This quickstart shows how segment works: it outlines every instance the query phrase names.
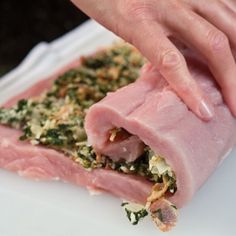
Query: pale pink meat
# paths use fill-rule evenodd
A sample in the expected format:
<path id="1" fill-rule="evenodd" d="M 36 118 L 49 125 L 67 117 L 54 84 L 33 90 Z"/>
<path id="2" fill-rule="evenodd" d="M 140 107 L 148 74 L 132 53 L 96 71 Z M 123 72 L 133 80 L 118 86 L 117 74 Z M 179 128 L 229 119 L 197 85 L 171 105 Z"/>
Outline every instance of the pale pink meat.
<path id="1" fill-rule="evenodd" d="M 125 160 L 129 162 L 133 161 L 137 159 L 137 156 L 139 156 L 143 153 L 145 145 L 143 143 L 138 137 L 133 135 L 124 140 L 120 141 L 114 141 L 110 142 L 108 141 L 105 147 L 106 152 L 105 150 L 107 156 L 108 156 L 115 161 Z M 122 148 L 119 147 L 123 146 L 122 147 Z"/>
<path id="2" fill-rule="evenodd" d="M 109 192 L 119 197 L 127 200 L 145 204 L 147 198 L 151 191 L 152 184 L 141 177 L 133 176 L 110 170 L 98 169 L 91 171 L 87 171 L 77 163 L 71 160 L 66 156 L 58 151 L 40 146 L 34 146 L 28 142 L 19 141 L 19 137 L 23 134 L 21 131 L 10 128 L 0 125 L 0 167 L 17 173 L 21 176 L 28 177 L 32 179 L 43 180 L 60 180 L 78 185 Z M 59 71 L 52 76 L 35 84 L 35 85 L 18 95 L 9 100 L 4 106 L 9 107 L 17 103 L 18 99 L 25 99 L 39 95 L 43 92 L 51 87 L 53 81 L 61 74 L 62 74 L 69 69 L 77 66 L 80 64 L 80 60 L 76 60 Z"/>
<path id="3" fill-rule="evenodd" d="M 164 232 L 168 231 L 173 228 L 176 224 L 178 217 L 177 210 L 170 202 L 163 198 L 160 199 L 152 204 L 150 208 L 150 210 L 153 220 L 159 228 L 160 230 Z"/>
<path id="4" fill-rule="evenodd" d="M 87 113 L 85 125 L 89 143 L 99 152 L 104 154 L 108 154 L 107 150 L 108 136 L 109 130 L 114 129 L 114 127 L 121 128 L 138 137 L 156 153 L 164 157 L 176 174 L 177 184 L 177 192 L 169 199 L 180 208 L 185 205 L 221 162 L 226 154 L 230 152 L 236 143 L 236 120 L 231 114 L 228 108 L 223 102 L 222 97 L 206 67 L 199 61 L 193 58 L 188 58 L 188 62 L 192 75 L 203 89 L 208 97 L 213 102 L 215 110 L 215 116 L 213 120 L 209 122 L 205 122 L 201 120 L 191 112 L 178 96 L 174 93 L 155 69 L 151 68 L 145 70 L 139 80 L 113 93 L 109 93 L 105 98 L 91 107 Z M 115 143 L 117 149 L 123 149 L 122 143 Z M 113 145 L 110 141 L 109 145 Z"/>

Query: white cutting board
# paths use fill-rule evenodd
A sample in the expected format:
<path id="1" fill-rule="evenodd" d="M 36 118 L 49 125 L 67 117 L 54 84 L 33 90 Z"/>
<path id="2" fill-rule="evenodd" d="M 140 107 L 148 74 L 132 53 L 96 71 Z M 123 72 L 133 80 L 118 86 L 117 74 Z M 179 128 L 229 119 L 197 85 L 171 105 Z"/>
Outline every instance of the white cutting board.
<path id="1" fill-rule="evenodd" d="M 236 152 L 233 152 L 214 173 L 196 195 L 189 205 L 180 210 L 179 223 L 173 231 L 164 234 L 155 229 L 153 223 L 147 218 L 137 226 L 130 225 L 120 206 L 120 200 L 107 194 L 92 196 L 83 188 L 60 182 L 36 182 L 22 178 L 13 173 L 0 169 L 0 236 L 88 236 L 92 235 L 133 236 L 150 236 L 154 235 L 181 236 L 236 236 L 236 230 Z M 21 65 L 3 78 L 0 82 L 0 104 L 10 97 L 28 87 L 46 75 L 77 57 L 94 51 L 98 47 L 107 45 L 114 41 L 115 36 L 93 21 L 90 21 L 50 44 L 42 43 L 35 47 Z"/>

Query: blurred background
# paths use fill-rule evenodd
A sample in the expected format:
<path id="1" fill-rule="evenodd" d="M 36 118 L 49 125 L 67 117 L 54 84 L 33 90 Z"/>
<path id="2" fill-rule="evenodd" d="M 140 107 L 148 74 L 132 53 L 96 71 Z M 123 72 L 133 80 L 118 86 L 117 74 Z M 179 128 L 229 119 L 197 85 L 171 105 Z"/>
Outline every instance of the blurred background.
<path id="1" fill-rule="evenodd" d="M 24 0 L 0 0 L 0 76 L 1 76 L 19 64 L 29 51 L 34 46 L 41 41 L 45 41 L 49 42 L 59 37 L 84 22 L 89 18 L 80 11 L 68 0 L 38 0 L 34 1 Z"/>

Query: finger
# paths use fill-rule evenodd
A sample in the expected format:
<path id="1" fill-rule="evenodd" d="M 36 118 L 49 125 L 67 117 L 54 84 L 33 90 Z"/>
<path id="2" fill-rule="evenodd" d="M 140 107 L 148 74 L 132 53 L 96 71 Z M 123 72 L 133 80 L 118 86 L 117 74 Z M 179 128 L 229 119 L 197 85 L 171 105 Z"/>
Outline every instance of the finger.
<path id="1" fill-rule="evenodd" d="M 187 106 L 201 118 L 205 120 L 210 120 L 213 116 L 213 108 L 209 101 L 205 98 L 202 92 L 196 82 L 192 77 L 188 70 L 186 62 L 183 56 L 173 44 L 163 33 L 161 29 L 157 23 L 153 22 L 146 22 L 139 25 L 140 30 L 136 29 L 136 30 L 132 35 L 131 42 L 157 67 L 164 78 L 168 81 L 171 86 L 176 92 L 183 100 Z M 141 34 L 138 32 L 144 32 Z"/>
<path id="2" fill-rule="evenodd" d="M 235 13 L 236 11 L 236 1 L 234 0 L 224 0 L 224 2 L 223 0 L 224 4 L 228 5 L 230 8 L 234 9 Z"/>
<path id="3" fill-rule="evenodd" d="M 225 1 L 218 1 L 217 4 L 212 4 L 212 5 L 207 7 L 207 6 L 203 7 L 203 4 L 200 4 L 196 3 L 195 10 L 202 16 L 224 33 L 228 36 L 231 46 L 235 48 L 236 50 L 236 30 L 235 26 L 236 16 L 236 8 L 229 5 L 229 2 Z M 217 13 L 217 18 L 216 15 L 216 11 Z M 236 0 L 235 3 L 236 5 Z"/>
<path id="4" fill-rule="evenodd" d="M 218 83 L 222 89 L 223 95 L 231 110 L 236 117 L 236 105 L 234 101 L 235 100 L 236 88 L 235 86 L 236 82 L 236 67 L 235 62 L 227 37 L 221 31 L 198 15 L 193 12 L 188 11 L 184 11 L 180 13 L 176 12 L 177 21 L 170 18 L 165 21 L 174 32 L 175 30 L 177 36 L 184 40 L 186 44 L 195 49 L 203 55 L 206 60 L 211 71 Z M 234 86 L 234 89 L 228 89 Z"/>
<path id="5" fill-rule="evenodd" d="M 234 22 L 236 21 L 236 2 L 235 0 L 233 1 L 219 1 L 218 4 L 215 4 L 211 7 L 203 7 L 203 5 L 199 4 L 197 4 L 197 11 L 228 36 L 230 43 L 234 53 L 234 58 L 236 58 L 236 30 Z M 225 99 L 227 103 L 232 110 L 234 115 L 236 115 L 236 76 L 235 79 L 230 83 L 226 83 L 222 89 L 224 96 Z M 217 13 L 217 18 L 215 15 L 216 11 Z"/>

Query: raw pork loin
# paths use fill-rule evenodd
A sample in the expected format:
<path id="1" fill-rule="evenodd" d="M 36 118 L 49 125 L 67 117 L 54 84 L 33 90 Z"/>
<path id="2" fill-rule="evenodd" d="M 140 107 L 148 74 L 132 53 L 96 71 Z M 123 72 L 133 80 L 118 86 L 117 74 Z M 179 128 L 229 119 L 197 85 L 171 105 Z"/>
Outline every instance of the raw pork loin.
<path id="1" fill-rule="evenodd" d="M 139 151 L 142 147 L 143 143 L 151 148 L 156 154 L 161 155 L 172 168 L 176 175 L 177 187 L 177 192 L 168 199 L 179 207 L 183 207 L 193 196 L 198 189 L 232 149 L 236 142 L 236 120 L 231 114 L 228 108 L 223 102 L 221 94 L 215 84 L 206 66 L 193 56 L 188 58 L 188 62 L 190 70 L 193 76 L 205 92 L 214 105 L 215 113 L 214 119 L 209 122 L 202 121 L 191 112 L 182 101 L 171 89 L 158 72 L 150 66 L 143 70 L 141 77 L 134 83 L 122 88 L 115 92 L 109 94 L 102 100 L 91 107 L 86 115 L 85 127 L 88 138 L 88 142 L 94 147 L 97 152 L 107 155 L 116 160 L 122 156 L 128 161 L 135 160 L 138 156 Z M 111 142 L 109 139 L 111 132 L 115 127 L 122 128 L 132 135 L 124 139 Z"/>

